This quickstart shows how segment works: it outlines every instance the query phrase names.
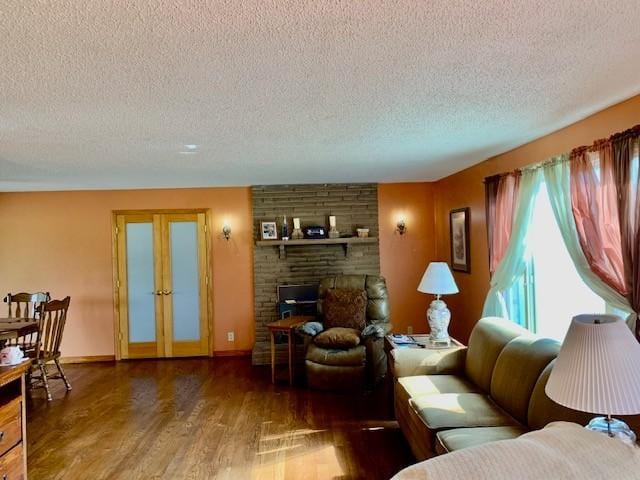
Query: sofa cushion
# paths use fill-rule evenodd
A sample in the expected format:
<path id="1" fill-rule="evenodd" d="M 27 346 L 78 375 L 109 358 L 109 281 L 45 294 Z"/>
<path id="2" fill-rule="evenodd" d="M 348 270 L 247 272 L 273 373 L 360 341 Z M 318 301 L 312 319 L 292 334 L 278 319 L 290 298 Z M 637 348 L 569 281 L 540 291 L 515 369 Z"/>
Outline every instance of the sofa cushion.
<path id="1" fill-rule="evenodd" d="M 437 435 L 436 453 L 440 454 L 447 453 L 462 449 L 479 445 L 490 442 L 516 438 L 528 431 L 524 426 L 512 426 L 489 427 L 467 428 L 460 428 L 440 431 Z"/>
<path id="2" fill-rule="evenodd" d="M 366 314 L 367 298 L 364 290 L 348 289 L 332 289 L 327 292 L 324 302 L 324 323 L 325 329 L 336 327 L 352 328 L 361 331 L 366 326 Z"/>
<path id="3" fill-rule="evenodd" d="M 427 395 L 410 399 L 410 405 L 417 413 L 429 429 L 434 432 L 445 429 L 468 427 L 481 427 L 518 425 L 517 421 L 511 417 L 499 407 L 486 395 L 475 393 L 454 393 L 448 394 Z"/>
<path id="4" fill-rule="evenodd" d="M 404 396 L 407 398 L 421 397 L 427 395 L 446 393 L 480 393 L 480 389 L 467 380 L 463 377 L 455 375 L 419 375 L 399 378 L 397 383 L 399 388 L 404 389 Z"/>
<path id="5" fill-rule="evenodd" d="M 574 410 L 558 404 L 552 400 L 546 395 L 545 390 L 546 385 L 554 364 L 556 364 L 554 359 L 543 371 L 537 380 L 536 384 L 531 395 L 528 410 L 528 427 L 533 430 L 542 428 L 554 421 L 566 421 L 586 425 L 594 415 L 587 413 Z"/>
<path id="6" fill-rule="evenodd" d="M 506 344 L 520 335 L 528 334 L 528 331 L 512 322 L 498 317 L 486 317 L 479 320 L 473 329 L 470 338 L 466 358 L 466 373 L 470 380 L 486 392 L 490 392 L 492 374 L 497 358 Z"/>
<path id="7" fill-rule="evenodd" d="M 542 371 L 558 354 L 560 347 L 560 343 L 553 339 L 530 336 L 521 336 L 508 343 L 499 355 L 494 368 L 491 384 L 491 398 L 508 413 L 522 423 L 526 424 L 531 394 Z"/>
<path id="8" fill-rule="evenodd" d="M 352 328 L 334 327 L 320 333 L 313 338 L 313 342 L 318 346 L 329 349 L 348 349 L 356 346 L 360 344 L 360 335 L 359 331 Z"/>
<path id="9" fill-rule="evenodd" d="M 366 356 L 365 345 L 359 345 L 353 348 L 347 349 L 326 349 L 318 346 L 313 343 L 309 343 L 305 359 L 318 364 L 337 366 L 361 366 L 365 364 Z"/>
<path id="10" fill-rule="evenodd" d="M 386 324 L 389 322 L 390 310 L 388 299 L 388 293 L 384 277 L 377 275 L 341 275 L 339 276 L 327 277 L 320 280 L 318 288 L 318 292 L 317 313 L 319 317 L 324 317 L 324 302 L 327 292 L 332 289 L 350 289 L 365 290 L 367 298 L 367 319 L 368 323 Z M 390 332 L 390 327 L 386 329 Z"/>

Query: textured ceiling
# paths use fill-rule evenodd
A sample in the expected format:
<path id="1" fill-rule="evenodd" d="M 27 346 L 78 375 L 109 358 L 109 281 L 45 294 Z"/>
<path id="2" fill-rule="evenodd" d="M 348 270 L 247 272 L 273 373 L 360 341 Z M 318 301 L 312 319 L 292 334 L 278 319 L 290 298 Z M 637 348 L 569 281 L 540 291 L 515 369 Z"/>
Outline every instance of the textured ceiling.
<path id="1" fill-rule="evenodd" d="M 640 11 L 637 0 L 596 1 L 582 0 L 509 1 L 505 0 L 360 1 L 282 0 L 225 1 L 169 0 L 144 1 L 64 0 L 41 2 L 0 0 L 0 190 L 236 185 L 271 183 L 434 180 L 538 137 L 640 92 Z M 194 154 L 184 144 L 199 145 Z"/>

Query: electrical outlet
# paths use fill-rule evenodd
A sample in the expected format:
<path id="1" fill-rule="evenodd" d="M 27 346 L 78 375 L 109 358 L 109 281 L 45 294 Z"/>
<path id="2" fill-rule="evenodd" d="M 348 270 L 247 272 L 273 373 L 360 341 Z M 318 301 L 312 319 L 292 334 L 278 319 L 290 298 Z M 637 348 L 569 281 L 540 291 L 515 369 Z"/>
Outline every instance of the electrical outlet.
<path id="1" fill-rule="evenodd" d="M 231 342 L 235 341 L 235 335 L 233 331 L 227 333 L 227 338 L 229 342 Z"/>
<path id="2" fill-rule="evenodd" d="M 408 335 L 412 335 L 413 333 L 413 328 L 412 326 L 408 326 L 407 329 L 407 333 Z"/>

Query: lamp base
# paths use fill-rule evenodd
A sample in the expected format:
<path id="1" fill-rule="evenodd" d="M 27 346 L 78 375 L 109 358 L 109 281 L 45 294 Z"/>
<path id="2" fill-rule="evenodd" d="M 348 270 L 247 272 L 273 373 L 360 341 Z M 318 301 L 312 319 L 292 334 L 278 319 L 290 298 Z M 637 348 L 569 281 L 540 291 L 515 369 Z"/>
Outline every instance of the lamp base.
<path id="1" fill-rule="evenodd" d="M 636 434 L 631 430 L 627 424 L 622 421 L 609 416 L 609 417 L 594 417 L 585 428 L 594 431 L 604 433 L 613 438 L 617 438 L 628 444 L 634 444 L 636 441 Z"/>
<path id="2" fill-rule="evenodd" d="M 429 343 L 433 345 L 439 345 L 441 346 L 450 344 L 450 338 L 448 332 L 448 327 L 450 322 L 451 314 L 444 301 L 440 300 L 438 295 L 435 300 L 432 301 L 427 312 L 427 316 L 430 332 Z"/>
<path id="3" fill-rule="evenodd" d="M 450 347 L 451 346 L 451 342 L 450 338 L 449 338 L 445 340 L 436 340 L 429 338 L 427 342 L 426 347 L 432 349 L 445 349 Z"/>

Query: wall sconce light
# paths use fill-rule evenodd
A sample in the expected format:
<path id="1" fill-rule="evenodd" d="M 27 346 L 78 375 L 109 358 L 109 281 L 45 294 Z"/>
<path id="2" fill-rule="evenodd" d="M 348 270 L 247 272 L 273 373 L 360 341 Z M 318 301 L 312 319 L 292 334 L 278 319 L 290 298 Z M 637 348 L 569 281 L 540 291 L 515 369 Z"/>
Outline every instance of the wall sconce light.
<path id="1" fill-rule="evenodd" d="M 399 234 L 399 235 L 403 235 L 407 233 L 407 229 L 406 224 L 404 219 L 399 219 L 397 222 L 395 232 Z"/>
<path id="2" fill-rule="evenodd" d="M 226 221 L 223 225 L 222 232 L 223 235 L 226 241 L 230 240 L 231 232 L 231 228 L 227 222 Z"/>

